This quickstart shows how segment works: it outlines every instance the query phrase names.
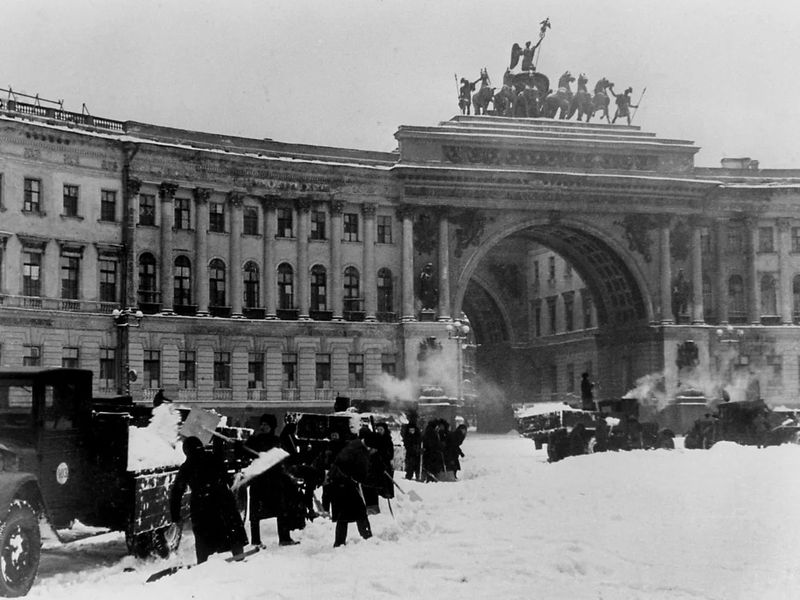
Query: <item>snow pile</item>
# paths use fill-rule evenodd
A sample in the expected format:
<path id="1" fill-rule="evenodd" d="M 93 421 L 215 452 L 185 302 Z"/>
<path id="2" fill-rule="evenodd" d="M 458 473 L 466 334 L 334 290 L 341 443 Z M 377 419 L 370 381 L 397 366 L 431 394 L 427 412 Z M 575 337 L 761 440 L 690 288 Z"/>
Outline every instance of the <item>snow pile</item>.
<path id="1" fill-rule="evenodd" d="M 539 402 L 525 405 L 515 411 L 515 418 L 519 419 L 527 417 L 563 411 L 564 412 L 584 412 L 580 409 L 574 408 L 567 404 L 562 402 Z"/>
<path id="2" fill-rule="evenodd" d="M 268 547 L 241 563 L 226 563 L 223 555 L 214 555 L 209 562 L 151 584 L 143 584 L 151 573 L 171 565 L 194 562 L 193 540 L 188 528 L 177 557 L 145 561 L 126 556 L 122 535 L 107 538 L 103 545 L 70 550 L 68 567 L 63 558 L 45 552 L 41 575 L 28 598 L 54 600 L 117 598 L 123 600 L 192 598 L 196 600 L 321 599 L 397 599 L 476 600 L 484 598 L 566 600 L 746 600 L 784 600 L 797 597 L 800 586 L 800 479 L 800 446 L 790 445 L 760 449 L 720 442 L 710 450 L 635 451 L 572 457 L 551 464 L 530 440 L 517 437 L 470 434 L 464 443 L 460 482 L 424 484 L 397 479 L 403 490 L 417 492 L 424 500 L 416 503 L 398 491 L 392 518 L 383 499 L 381 515 L 370 517 L 374 538 L 362 541 L 351 523 L 347 547 L 333 549 L 334 524 L 321 517 L 292 535 L 302 543 L 292 547 L 278 547 L 274 519 L 262 521 L 262 538 Z"/>
<path id="3" fill-rule="evenodd" d="M 133 426 L 129 427 L 128 460 L 127 467 L 128 471 L 139 471 L 158 468 L 179 466 L 185 459 L 182 450 L 178 444 L 178 432 L 180 424 L 180 413 L 169 403 L 165 403 L 153 409 L 151 420 L 147 427 L 142 428 Z"/>
<path id="4" fill-rule="evenodd" d="M 244 485 L 245 485 L 255 477 L 268 470 L 279 463 L 290 454 L 281 448 L 273 448 L 265 452 L 259 452 L 257 457 L 246 467 L 237 473 L 232 487 L 235 490 Z"/>

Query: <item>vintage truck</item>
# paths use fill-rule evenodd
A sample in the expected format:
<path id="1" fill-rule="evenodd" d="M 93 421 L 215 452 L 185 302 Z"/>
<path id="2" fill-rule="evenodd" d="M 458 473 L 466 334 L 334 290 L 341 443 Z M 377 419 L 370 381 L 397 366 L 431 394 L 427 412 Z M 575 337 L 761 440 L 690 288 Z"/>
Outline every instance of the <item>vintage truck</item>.
<path id="1" fill-rule="evenodd" d="M 92 397 L 92 371 L 79 369 L 23 367 L 19 368 L 0 368 L 0 596 L 23 596 L 29 591 L 37 574 L 43 534 L 66 541 L 74 524 L 79 523 L 82 529 L 102 533 L 110 530 L 125 532 L 129 551 L 140 556 L 151 554 L 165 556 L 179 547 L 182 529 L 171 523 L 168 504 L 170 489 L 180 463 L 179 456 L 143 463 L 131 463 L 129 451 L 131 425 L 149 420 L 150 407 L 138 407 L 127 397 L 102 400 Z"/>
<path id="2" fill-rule="evenodd" d="M 763 400 L 750 400 L 722 402 L 718 404 L 715 412 L 711 412 L 696 421 L 685 437 L 684 447 L 688 449 L 706 449 L 721 441 L 728 441 L 743 445 L 768 446 L 800 442 L 800 419 L 796 410 L 770 408 Z"/>

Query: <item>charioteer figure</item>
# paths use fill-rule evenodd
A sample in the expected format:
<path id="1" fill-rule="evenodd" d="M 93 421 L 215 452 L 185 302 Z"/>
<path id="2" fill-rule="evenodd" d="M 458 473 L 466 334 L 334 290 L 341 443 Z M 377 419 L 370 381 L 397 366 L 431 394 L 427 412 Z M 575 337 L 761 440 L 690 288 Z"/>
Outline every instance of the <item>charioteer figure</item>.
<path id="1" fill-rule="evenodd" d="M 477 83 L 481 81 L 482 77 L 474 82 L 470 82 L 467 78 L 460 78 L 459 97 L 459 107 L 462 113 L 462 114 L 470 115 L 470 110 L 472 94 L 475 91 Z"/>
<path id="2" fill-rule="evenodd" d="M 622 94 L 615 93 L 613 84 L 610 84 L 608 88 L 615 98 L 617 108 L 611 124 L 615 123 L 618 117 L 625 117 L 629 126 L 631 123 L 631 117 L 630 108 L 638 108 L 638 105 L 632 105 L 631 95 L 633 91 L 632 87 L 628 87 Z"/>

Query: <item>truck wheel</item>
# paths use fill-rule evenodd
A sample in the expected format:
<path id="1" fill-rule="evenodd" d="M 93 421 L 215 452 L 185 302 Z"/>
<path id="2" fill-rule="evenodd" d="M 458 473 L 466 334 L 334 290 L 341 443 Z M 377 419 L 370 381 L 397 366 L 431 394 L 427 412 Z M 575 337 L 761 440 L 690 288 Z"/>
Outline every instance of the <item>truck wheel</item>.
<path id="1" fill-rule="evenodd" d="M 182 536 L 182 525 L 175 523 L 169 525 L 158 529 L 152 532 L 152 552 L 162 558 L 166 558 L 178 549 Z"/>
<path id="2" fill-rule="evenodd" d="M 11 597 L 24 596 L 30 589 L 38 571 L 41 549 L 41 541 L 38 520 L 31 506 L 23 502 L 14 502 L 7 517 L 0 525 L 0 595 Z"/>

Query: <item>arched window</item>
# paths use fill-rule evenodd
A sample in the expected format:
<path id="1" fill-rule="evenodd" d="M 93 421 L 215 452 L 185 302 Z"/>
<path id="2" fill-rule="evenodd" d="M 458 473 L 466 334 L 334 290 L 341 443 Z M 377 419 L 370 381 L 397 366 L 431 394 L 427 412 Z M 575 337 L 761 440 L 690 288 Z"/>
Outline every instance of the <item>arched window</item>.
<path id="1" fill-rule="evenodd" d="M 158 295 L 156 263 L 155 257 L 149 253 L 143 253 L 139 258 L 139 282 L 138 291 L 140 302 L 147 303 L 154 303 L 158 301 Z"/>
<path id="2" fill-rule="evenodd" d="M 311 270 L 311 305 L 310 309 L 316 311 L 327 311 L 327 279 L 325 267 L 318 265 L 314 265 Z"/>
<path id="3" fill-rule="evenodd" d="M 243 299 L 245 308 L 256 308 L 259 304 L 259 269 L 257 263 L 250 261 L 245 264 L 243 271 L 244 289 L 243 291 L 244 295 Z"/>
<path id="4" fill-rule="evenodd" d="M 191 293 L 192 288 L 191 273 L 191 261 L 185 256 L 178 256 L 174 262 L 174 303 L 181 306 L 186 305 L 191 305 L 192 300 Z"/>
<path id="5" fill-rule="evenodd" d="M 220 259 L 213 259 L 209 265 L 209 306 L 226 306 L 226 267 L 224 262 Z"/>
<path id="6" fill-rule="evenodd" d="M 354 267 L 347 267 L 344 272 L 344 310 L 351 312 L 362 311 L 360 293 L 360 280 L 359 271 Z"/>
<path id="7" fill-rule="evenodd" d="M 766 274 L 761 277 L 760 285 L 761 315 L 777 315 L 777 299 L 775 279 L 772 275 Z"/>
<path id="8" fill-rule="evenodd" d="M 380 313 L 389 313 L 393 312 L 393 288 L 392 273 L 390 269 L 386 268 L 382 268 L 378 270 L 377 279 L 377 291 L 378 295 L 377 304 L 377 311 Z"/>
<path id="9" fill-rule="evenodd" d="M 295 307 L 294 296 L 293 267 L 287 263 L 281 263 L 278 268 L 278 290 L 279 308 L 285 310 L 293 309 Z"/>
<path id="10" fill-rule="evenodd" d="M 743 279 L 740 275 L 732 275 L 729 279 L 728 284 L 729 306 L 729 316 L 732 318 L 744 318 L 746 314 Z"/>

